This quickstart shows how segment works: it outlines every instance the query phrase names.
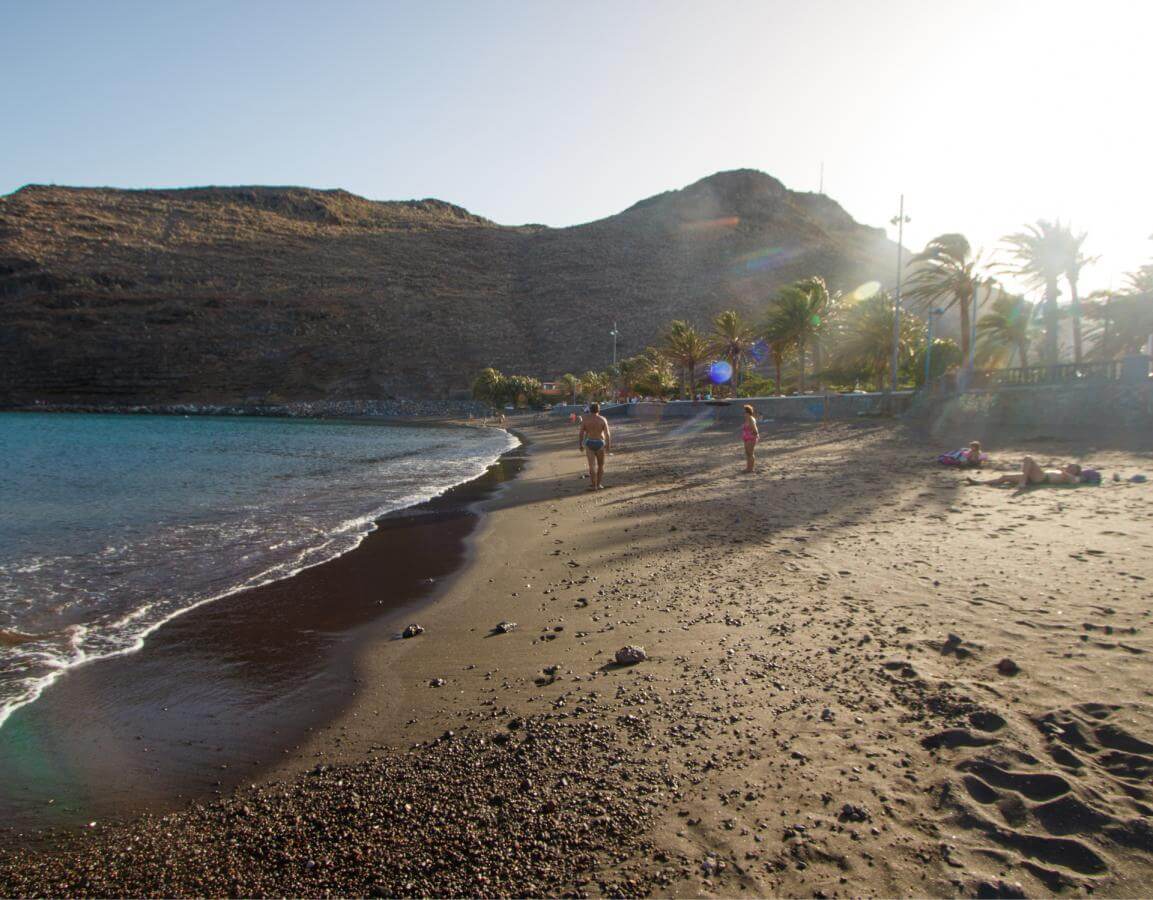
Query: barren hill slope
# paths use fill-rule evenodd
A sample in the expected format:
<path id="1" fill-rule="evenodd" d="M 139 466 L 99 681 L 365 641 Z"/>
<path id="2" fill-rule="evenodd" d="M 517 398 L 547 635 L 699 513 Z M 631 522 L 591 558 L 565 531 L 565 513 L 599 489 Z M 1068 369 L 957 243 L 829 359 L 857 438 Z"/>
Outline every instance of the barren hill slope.
<path id="1" fill-rule="evenodd" d="M 29 186 L 0 199 L 0 401 L 237 402 L 275 399 L 439 397 L 465 388 L 483 365 L 543 377 L 604 367 L 610 360 L 609 328 L 618 321 L 624 356 L 654 341 L 670 318 L 688 318 L 703 326 L 721 308 L 757 313 L 777 286 L 795 278 L 821 273 L 839 288 L 888 278 L 896 251 L 881 230 L 858 225 L 833 199 L 791 191 L 763 172 L 741 170 L 716 174 L 684 189 L 646 199 L 613 217 L 566 229 L 501 226 L 442 201 L 376 202 L 341 191 L 269 187 L 126 190 Z"/>

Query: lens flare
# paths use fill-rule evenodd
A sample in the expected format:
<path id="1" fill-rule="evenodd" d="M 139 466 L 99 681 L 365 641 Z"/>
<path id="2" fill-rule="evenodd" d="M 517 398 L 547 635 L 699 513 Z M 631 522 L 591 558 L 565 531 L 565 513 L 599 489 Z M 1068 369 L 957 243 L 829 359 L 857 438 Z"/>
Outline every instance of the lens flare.
<path id="1" fill-rule="evenodd" d="M 739 256 L 735 261 L 735 266 L 746 275 L 771 270 L 781 266 L 795 259 L 801 253 L 800 248 L 789 248 L 778 246 L 765 248 Z"/>
<path id="2" fill-rule="evenodd" d="M 670 438 L 686 438 L 704 431 L 713 425 L 715 416 L 711 407 L 698 413 L 683 424 L 670 431 Z"/>
<path id="3" fill-rule="evenodd" d="M 683 223 L 680 227 L 682 231 L 691 233 L 702 232 L 722 231 L 736 227 L 740 221 L 739 217 L 734 216 L 705 220 L 701 220 Z"/>
<path id="4" fill-rule="evenodd" d="M 861 301 L 866 300 L 876 295 L 881 290 L 881 284 L 877 281 L 871 281 L 860 285 L 848 293 L 848 299 L 852 301 Z"/>
<path id="5" fill-rule="evenodd" d="M 733 373 L 733 369 L 730 363 L 724 360 L 714 361 L 709 367 L 708 372 L 708 377 L 711 382 L 718 385 L 727 383 L 731 380 Z"/>
<path id="6" fill-rule="evenodd" d="M 755 342 L 748 352 L 755 362 L 759 364 L 768 356 L 770 349 L 767 343 L 762 339 Z"/>

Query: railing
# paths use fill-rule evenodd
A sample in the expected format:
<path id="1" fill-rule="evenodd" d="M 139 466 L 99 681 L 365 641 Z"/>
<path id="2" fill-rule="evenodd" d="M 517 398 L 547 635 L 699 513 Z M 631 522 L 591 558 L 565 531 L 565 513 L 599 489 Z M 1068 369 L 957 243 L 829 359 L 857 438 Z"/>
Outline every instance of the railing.
<path id="1" fill-rule="evenodd" d="M 969 385 L 975 388 L 1009 386 L 1018 386 L 1102 382 L 1116 382 L 1122 379 L 1122 360 L 1097 362 L 1088 362 L 998 369 L 974 370 L 969 377 Z"/>

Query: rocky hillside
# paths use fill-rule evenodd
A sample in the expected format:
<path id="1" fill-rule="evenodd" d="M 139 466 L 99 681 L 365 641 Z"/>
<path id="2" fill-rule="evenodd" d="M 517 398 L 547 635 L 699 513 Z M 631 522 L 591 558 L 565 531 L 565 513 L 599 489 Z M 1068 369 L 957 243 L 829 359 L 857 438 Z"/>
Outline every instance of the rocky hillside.
<path id="1" fill-rule="evenodd" d="M 618 215 L 575 227 L 501 226 L 442 201 L 375 202 L 341 191 L 262 187 L 125 190 L 29 186 L 0 199 L 0 403 L 44 401 L 115 402 L 222 402 L 446 396 L 466 389 L 476 370 L 487 365 L 540 377 L 604 367 L 611 361 L 611 322 L 618 321 L 622 356 L 642 349 L 674 317 L 704 325 L 724 307 L 755 315 L 778 286 L 797 277 L 820 273 L 842 289 L 892 274 L 895 248 L 881 230 L 859 225 L 828 196 L 793 192 L 765 173 L 744 170 L 715 174 L 688 187 L 643 200 Z"/>

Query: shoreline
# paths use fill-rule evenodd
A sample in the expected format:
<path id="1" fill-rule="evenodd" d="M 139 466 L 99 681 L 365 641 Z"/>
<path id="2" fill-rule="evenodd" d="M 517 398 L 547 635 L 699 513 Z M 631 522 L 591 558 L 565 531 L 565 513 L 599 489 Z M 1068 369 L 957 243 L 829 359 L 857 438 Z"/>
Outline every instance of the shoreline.
<path id="1" fill-rule="evenodd" d="M 177 809 L 194 799 L 218 796 L 275 768 L 310 736 L 338 717 L 355 687 L 353 660 L 368 637 L 433 600 L 463 563 L 484 502 L 500 492 L 523 467 L 528 444 L 522 435 L 512 434 L 521 443 L 505 451 L 479 475 L 429 500 L 381 516 L 353 549 L 282 579 L 239 590 L 180 612 L 153 630 L 140 649 L 71 668 L 34 701 L 13 711 L 0 736 L 0 784 L 0 833 L 34 843 L 45 839 L 44 829 L 69 828 L 94 820 L 122 820 L 142 813 Z"/>
<path id="2" fill-rule="evenodd" d="M 351 672 L 358 689 L 338 715 L 253 786 L 174 814 L 61 834 L 53 852 L 0 850 L 0 893 L 73 895 L 688 896 L 1144 896 L 1153 870 L 1153 701 L 1149 686 L 1153 554 L 1153 501 L 1148 486 L 1127 482 L 1019 493 L 967 486 L 960 475 L 933 462 L 941 448 L 920 432 L 876 422 L 773 426 L 762 431 L 756 475 L 744 476 L 739 430 L 624 422 L 616 425 L 604 492 L 588 493 L 574 431 L 562 422 L 526 429 L 534 450 L 511 488 L 488 501 L 465 564 L 413 618 L 427 630 L 412 640 L 395 640 L 383 624 L 366 629 Z M 1047 463 L 1074 455 L 1107 473 L 1148 470 L 1151 453 L 1096 449 L 1091 434 L 1077 444 L 1049 439 L 991 446 L 990 472 L 1011 471 L 1026 452 Z M 649 658 L 631 667 L 613 661 L 623 645 L 643 645 Z"/>

